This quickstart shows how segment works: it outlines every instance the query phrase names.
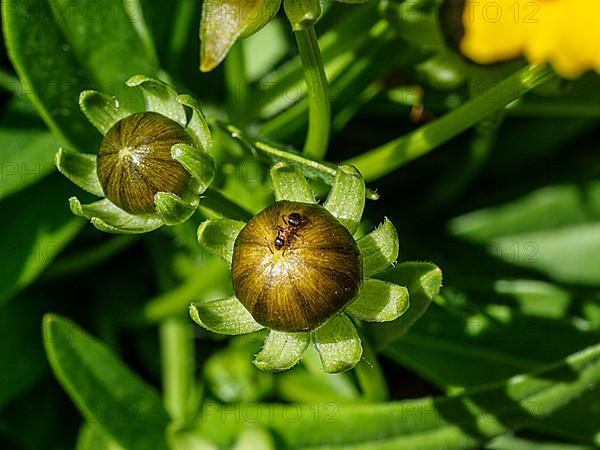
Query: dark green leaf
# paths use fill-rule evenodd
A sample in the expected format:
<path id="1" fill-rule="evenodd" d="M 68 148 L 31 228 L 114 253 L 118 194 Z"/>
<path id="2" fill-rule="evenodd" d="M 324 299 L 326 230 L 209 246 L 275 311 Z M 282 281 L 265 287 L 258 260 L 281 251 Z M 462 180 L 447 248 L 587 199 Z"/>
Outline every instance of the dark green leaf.
<path id="1" fill-rule="evenodd" d="M 155 450 L 166 449 L 165 430 L 170 421 L 157 392 L 128 368 L 103 344 L 80 328 L 73 322 L 57 315 L 46 315 L 43 322 L 44 342 L 49 361 L 57 378 L 87 421 L 93 422 L 117 443 L 126 449 Z"/>

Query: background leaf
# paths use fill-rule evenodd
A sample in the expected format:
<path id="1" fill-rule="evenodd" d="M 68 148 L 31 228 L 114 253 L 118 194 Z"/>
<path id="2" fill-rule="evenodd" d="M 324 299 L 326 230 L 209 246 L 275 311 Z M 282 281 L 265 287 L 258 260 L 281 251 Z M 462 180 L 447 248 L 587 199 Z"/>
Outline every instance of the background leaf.
<path id="1" fill-rule="evenodd" d="M 56 376 L 86 419 L 94 422 L 116 442 L 125 448 L 138 449 L 166 449 L 165 432 L 169 418 L 156 391 L 134 374 L 104 345 L 69 320 L 55 315 L 46 315 L 43 322 L 44 342 L 48 357 Z"/>

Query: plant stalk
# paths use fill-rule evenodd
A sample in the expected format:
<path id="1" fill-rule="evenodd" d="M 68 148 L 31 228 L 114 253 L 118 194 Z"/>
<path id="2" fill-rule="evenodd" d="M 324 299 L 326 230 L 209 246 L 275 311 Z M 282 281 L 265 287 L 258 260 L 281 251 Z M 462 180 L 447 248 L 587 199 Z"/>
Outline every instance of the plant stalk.
<path id="1" fill-rule="evenodd" d="M 323 160 L 326 155 L 329 142 L 331 122 L 331 110 L 328 84 L 325 72 L 316 34 L 313 25 L 307 25 L 306 27 L 294 32 L 304 71 L 305 80 L 307 88 L 308 108 L 308 131 L 303 152 L 305 157 L 315 160 Z"/>
<path id="2" fill-rule="evenodd" d="M 555 75 L 549 67 L 532 64 L 511 75 L 499 83 L 491 86 L 486 86 L 482 93 L 439 119 L 395 140 L 350 159 L 343 163 L 353 165 L 360 170 L 366 181 L 373 181 L 396 170 L 415 159 L 432 151 L 494 112 L 502 109 L 525 93 L 547 81 Z"/>

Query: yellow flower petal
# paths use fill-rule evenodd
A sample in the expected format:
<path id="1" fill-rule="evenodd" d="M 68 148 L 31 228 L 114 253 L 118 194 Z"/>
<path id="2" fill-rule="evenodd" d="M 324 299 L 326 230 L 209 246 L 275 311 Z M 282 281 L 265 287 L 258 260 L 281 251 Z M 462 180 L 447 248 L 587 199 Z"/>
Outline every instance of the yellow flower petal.
<path id="1" fill-rule="evenodd" d="M 523 55 L 531 62 L 540 63 L 550 62 L 558 73 L 569 78 L 574 78 L 591 69 L 600 71 L 600 27 L 598 22 L 600 15 L 600 2 L 595 0 L 485 0 L 483 1 L 466 1 L 462 19 L 465 33 L 461 46 L 461 51 L 476 62 L 484 64 L 511 59 Z"/>

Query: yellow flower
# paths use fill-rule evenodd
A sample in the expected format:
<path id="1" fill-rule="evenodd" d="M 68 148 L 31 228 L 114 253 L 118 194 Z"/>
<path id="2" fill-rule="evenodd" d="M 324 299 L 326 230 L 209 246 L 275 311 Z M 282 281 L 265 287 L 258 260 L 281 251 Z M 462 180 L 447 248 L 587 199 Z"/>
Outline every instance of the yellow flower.
<path id="1" fill-rule="evenodd" d="M 462 52 L 476 62 L 486 64 L 514 58 L 523 55 L 531 62 L 540 63 L 550 62 L 558 73 L 568 78 L 575 78 L 592 69 L 600 73 L 600 0 L 466 0 L 462 18 L 465 34 L 460 46 Z"/>

